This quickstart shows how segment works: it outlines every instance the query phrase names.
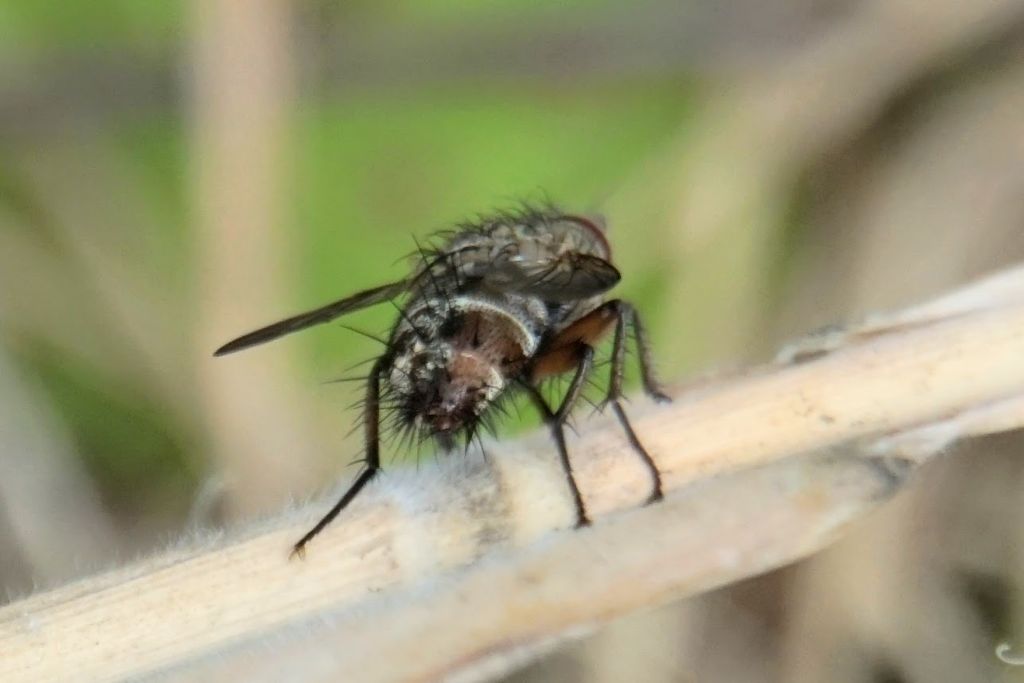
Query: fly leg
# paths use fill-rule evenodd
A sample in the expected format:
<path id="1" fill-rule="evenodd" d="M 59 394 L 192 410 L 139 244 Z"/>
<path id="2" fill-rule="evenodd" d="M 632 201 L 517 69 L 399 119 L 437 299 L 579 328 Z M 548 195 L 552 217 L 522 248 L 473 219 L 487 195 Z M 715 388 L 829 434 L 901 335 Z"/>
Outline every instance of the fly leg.
<path id="1" fill-rule="evenodd" d="M 291 556 L 304 557 L 305 546 L 337 517 L 337 516 L 375 476 L 380 470 L 379 441 L 380 377 L 388 360 L 385 356 L 377 360 L 368 377 L 364 420 L 366 456 L 364 469 L 332 508 L 294 545 Z"/>
<path id="2" fill-rule="evenodd" d="M 576 514 L 576 528 L 590 525 L 582 497 L 574 476 L 564 435 L 564 423 L 573 406 L 581 395 L 584 384 L 593 364 L 593 348 L 582 342 L 578 342 L 569 347 L 564 347 L 556 351 L 563 356 L 574 355 L 576 360 L 576 370 L 569 387 L 557 411 L 553 411 L 535 384 L 525 383 L 526 390 L 551 431 L 574 503 Z"/>
<path id="3" fill-rule="evenodd" d="M 646 503 L 655 502 L 663 497 L 660 473 L 655 463 L 635 433 L 621 403 L 627 334 L 627 327 L 631 327 L 635 334 L 638 350 L 641 377 L 645 392 L 657 401 L 669 401 L 669 397 L 663 392 L 653 374 L 649 348 L 644 330 L 633 307 L 623 300 L 611 300 L 602 304 L 561 331 L 550 342 L 534 363 L 530 374 L 535 382 L 544 377 L 566 372 L 577 363 L 579 345 L 589 347 L 599 341 L 614 325 L 615 329 L 608 389 L 605 404 L 610 404 L 633 450 L 639 455 L 651 478 L 653 487 Z M 563 417 L 572 404 L 564 402 L 558 413 Z M 573 384 L 583 381 L 578 370 Z"/>
<path id="4" fill-rule="evenodd" d="M 661 389 L 651 370 L 651 358 L 646 336 L 634 308 L 626 302 L 619 300 L 605 302 L 604 306 L 614 307 L 617 316 L 613 344 L 608 392 L 604 403 L 611 405 L 632 447 L 644 463 L 652 480 L 652 491 L 646 503 L 650 504 L 663 498 L 661 476 L 655 463 L 635 433 L 621 404 L 625 357 L 626 331 L 627 325 L 631 326 L 635 334 L 638 351 L 641 378 L 646 393 L 659 402 L 671 400 Z"/>
<path id="5" fill-rule="evenodd" d="M 643 386 L 646 394 L 656 401 L 662 403 L 671 401 L 670 397 L 664 393 L 660 383 L 654 376 L 650 348 L 645 329 L 642 324 L 639 315 L 631 304 L 620 300 L 616 300 L 620 313 L 619 319 L 621 324 L 627 324 L 632 327 L 638 352 L 639 369 Z M 621 386 L 621 367 L 619 382 Z"/>

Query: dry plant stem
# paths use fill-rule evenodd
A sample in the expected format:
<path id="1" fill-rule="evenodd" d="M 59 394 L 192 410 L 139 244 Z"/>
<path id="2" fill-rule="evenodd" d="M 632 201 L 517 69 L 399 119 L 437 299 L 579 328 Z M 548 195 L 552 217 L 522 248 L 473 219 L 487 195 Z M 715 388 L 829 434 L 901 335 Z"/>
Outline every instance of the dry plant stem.
<path id="1" fill-rule="evenodd" d="M 578 636 L 604 620 L 647 605 L 657 605 L 775 567 L 819 548 L 844 524 L 892 493 L 899 478 L 877 461 L 849 454 L 830 458 L 797 458 L 696 484 L 660 505 L 631 509 L 586 532 L 548 538 L 517 553 L 500 553 L 452 574 L 426 592 L 417 586 L 405 587 L 368 601 L 365 610 L 344 610 L 324 615 L 332 626 L 327 632 L 306 626 L 291 629 L 269 656 L 223 656 L 187 669 L 169 680 L 243 680 L 253 683 L 285 680 L 336 681 L 342 671 L 346 680 L 377 681 L 485 680 L 522 664 L 523 659 L 558 643 L 558 636 Z M 389 652 L 401 653 L 401 657 L 381 657 L 384 641 Z"/>
<path id="2" fill-rule="evenodd" d="M 544 564 L 542 574 L 524 574 L 504 592 L 466 592 L 465 600 L 495 601 L 497 607 L 467 602 L 481 620 L 457 649 L 446 649 L 444 657 L 467 662 L 489 649 L 503 647 L 515 633 L 486 620 L 493 610 L 514 610 L 528 599 L 554 613 L 566 608 L 554 586 L 577 579 L 589 592 L 565 596 L 575 604 L 565 622 L 551 622 L 522 638 L 554 637 L 547 629 L 590 623 L 632 608 L 763 570 L 821 545 L 831 526 L 825 519 L 836 507 L 825 503 L 812 541 L 739 553 L 733 566 L 711 560 L 741 545 L 740 525 L 722 537 L 690 538 L 702 532 L 673 501 L 604 521 L 610 512 L 636 507 L 648 494 L 648 479 L 612 420 L 589 422 L 571 446 L 580 486 L 598 529 L 554 534 L 519 557 L 514 553 L 553 529 L 572 527 L 572 507 L 553 450 L 545 439 L 493 447 L 489 460 L 452 458 L 417 472 L 393 472 L 374 485 L 310 547 L 305 562 L 287 562 L 288 547 L 322 510 L 322 504 L 289 513 L 231 539 L 205 542 L 26 599 L 0 611 L 0 681 L 115 680 L 171 667 L 280 631 L 283 627 L 353 610 L 364 617 L 333 633 L 361 634 L 359 656 L 387 658 L 393 652 L 390 632 L 375 626 L 372 606 L 385 595 L 404 595 L 408 615 L 427 603 L 453 569 L 497 552 L 506 553 L 507 563 L 491 558 L 478 566 L 492 568 L 496 587 L 502 571 L 533 553 L 570 553 L 588 548 L 602 557 L 588 565 L 595 576 L 547 576 L 560 565 Z M 659 409 L 632 408 L 635 428 L 661 469 L 667 497 L 695 481 L 865 439 L 890 435 L 1024 394 L 1024 308 L 1022 296 L 1003 301 L 1003 306 L 886 330 L 803 364 L 779 367 L 677 396 L 675 403 Z M 628 569 L 619 563 L 650 568 L 670 559 L 680 573 L 671 591 L 643 581 L 661 574 Z M 707 557 L 662 556 L 660 545 L 669 529 L 688 539 L 686 547 Z M 440 638 L 448 617 L 436 611 L 419 634 L 425 645 Z M 769 519 L 770 487 L 751 485 L 751 500 Z M 628 574 L 636 578 L 617 595 L 604 579 Z M 617 543 L 636 537 L 629 553 L 619 553 Z M 707 576 L 688 574 L 687 566 L 706 568 Z M 529 623 L 539 612 L 516 612 Z M 434 673 L 457 664 L 437 662 Z M 472 579 L 486 587 L 488 573 Z"/>

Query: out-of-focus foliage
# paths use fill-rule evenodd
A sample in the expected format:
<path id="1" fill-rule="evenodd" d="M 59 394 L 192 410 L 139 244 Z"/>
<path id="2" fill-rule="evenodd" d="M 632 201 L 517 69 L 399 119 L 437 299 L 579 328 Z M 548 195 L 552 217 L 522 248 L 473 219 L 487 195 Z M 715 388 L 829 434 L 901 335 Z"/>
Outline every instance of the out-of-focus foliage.
<path id="1" fill-rule="evenodd" d="M 110 322 L 112 298 L 133 297 L 131 290 L 109 295 L 94 285 L 109 260 L 155 288 L 159 333 L 173 333 L 173 374 L 194 372 L 198 291 L 193 196 L 195 163 L 190 138 L 188 71 L 193 68 L 190 35 L 197 8 L 176 3 L 98 2 L 94 3 L 17 3 L 0 12 L 7 64 L 2 85 L 25 106 L 11 100 L 2 110 L 10 132 L 0 129 L 0 145 L 10 150 L 0 162 L 2 230 L 17 242 L 5 257 L 5 347 L 54 411 L 107 502 L 131 517 L 162 516 L 161 504 L 184 512 L 200 480 L 217 467 L 204 452 L 206 426 L 189 407 L 201 388 L 182 380 L 170 388 L 141 363 L 162 362 L 132 348 L 144 340 L 124 338 Z M 311 84 L 288 105 L 287 138 L 280 176 L 285 208 L 278 227 L 289 261 L 286 300 L 307 307 L 397 275 L 418 239 L 474 213 L 524 200 L 553 200 L 578 210 L 601 210 L 623 179 L 678 131 L 693 98 L 681 78 L 533 82 L 499 75 L 494 81 L 412 84 Z M 437 2 L 387 6 L 371 3 L 340 9 L 327 4 L 296 7 L 298 36 L 345 27 L 353 19 L 377 30 L 397 25 L 403 31 L 472 28 L 475 14 L 492 26 L 503 14 L 520 22 L 577 16 L 581 9 L 515 5 L 473 9 L 463 4 Z M 321 393 L 316 381 L 373 353 L 372 342 L 336 327 L 317 331 L 289 342 L 302 351 L 310 395 Z M 67 101 L 83 103 L 84 112 L 50 110 L 48 84 L 26 84 L 32 73 L 75 87 Z M 124 69 L 123 90 L 99 119 L 89 81 L 117 86 L 118 69 Z M 139 68 L 161 82 L 173 72 L 167 106 L 138 83 Z M 357 325 L 379 333 L 395 313 L 384 307 L 358 316 Z M 61 277 L 43 287 L 40 261 Z M 386 61 L 386 46 L 367 57 Z M 45 127 L 31 119 L 41 109 Z M 81 210 L 83 194 L 94 209 Z M 266 319 L 288 311 L 267 310 Z M 316 71 L 299 63 L 297 73 Z M 143 295 L 138 306 L 154 304 Z"/>
<path id="2" fill-rule="evenodd" d="M 307 494 L 359 453 L 359 439 L 345 437 L 358 387 L 320 384 L 374 353 L 375 342 L 333 325 L 231 359 L 210 359 L 212 349 L 234 333 L 397 276 L 418 239 L 472 214 L 525 199 L 607 214 L 624 279 L 621 289 L 646 315 L 660 364 L 670 377 L 745 363 L 812 327 L 913 301 L 1023 257 L 1024 3 L 897 0 L 733 0 L 709 4 L 668 2 L 285 2 L 281 0 L 167 2 L 38 0 L 0 7 L 0 581 L 12 593 L 157 544 L 186 525 L 239 519 Z M 804 565 L 621 625 L 524 675 L 538 680 L 959 681 L 1009 675 L 990 654 L 998 637 L 1020 644 L 1019 557 L 1004 550 L 1019 533 L 1020 439 L 1009 436 L 977 443 L 965 457 L 933 468 L 925 485 L 836 549 Z M 395 314 L 386 305 L 345 321 L 371 332 L 383 331 Z"/>

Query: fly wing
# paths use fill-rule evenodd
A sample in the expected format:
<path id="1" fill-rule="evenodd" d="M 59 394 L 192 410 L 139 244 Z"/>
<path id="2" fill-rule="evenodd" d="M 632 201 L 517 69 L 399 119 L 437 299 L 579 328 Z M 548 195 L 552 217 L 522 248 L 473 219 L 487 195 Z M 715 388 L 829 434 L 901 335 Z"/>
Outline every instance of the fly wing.
<path id="1" fill-rule="evenodd" d="M 587 298 L 601 294 L 613 287 L 621 278 L 619 271 L 608 261 L 595 255 L 572 251 L 550 259 L 526 259 L 520 256 L 496 260 L 489 265 L 482 277 L 486 286 L 500 291 L 511 292 L 538 297 L 547 301 L 561 302 Z"/>
<path id="2" fill-rule="evenodd" d="M 408 288 L 408 280 L 403 280 L 363 291 L 327 305 L 274 323 L 244 335 L 220 347 L 213 355 L 222 356 L 273 340 L 288 334 L 319 324 L 328 322 L 340 316 L 384 301 L 400 294 Z"/>

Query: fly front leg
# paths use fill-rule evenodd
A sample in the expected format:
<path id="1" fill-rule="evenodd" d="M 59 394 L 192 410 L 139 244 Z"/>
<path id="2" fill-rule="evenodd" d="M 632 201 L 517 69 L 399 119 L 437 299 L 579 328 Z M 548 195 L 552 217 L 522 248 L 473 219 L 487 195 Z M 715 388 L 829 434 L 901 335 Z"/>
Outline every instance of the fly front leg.
<path id="1" fill-rule="evenodd" d="M 294 545 L 291 556 L 304 557 L 306 545 L 337 517 L 337 516 L 375 476 L 380 470 L 379 438 L 380 380 L 384 367 L 390 361 L 386 356 L 377 360 L 368 377 L 364 420 L 366 456 L 365 461 L 366 467 L 332 508 Z"/>

